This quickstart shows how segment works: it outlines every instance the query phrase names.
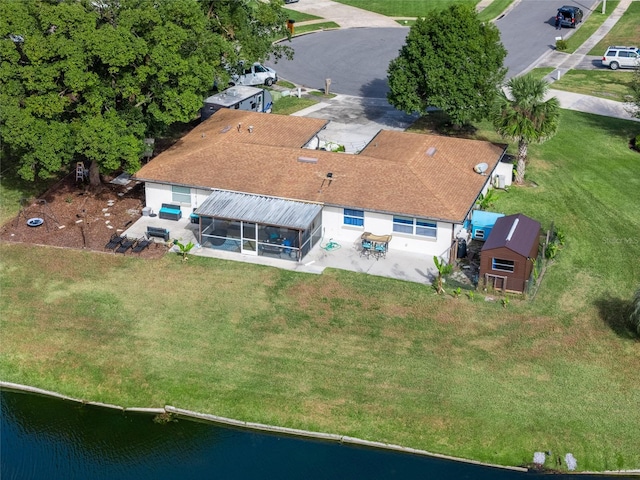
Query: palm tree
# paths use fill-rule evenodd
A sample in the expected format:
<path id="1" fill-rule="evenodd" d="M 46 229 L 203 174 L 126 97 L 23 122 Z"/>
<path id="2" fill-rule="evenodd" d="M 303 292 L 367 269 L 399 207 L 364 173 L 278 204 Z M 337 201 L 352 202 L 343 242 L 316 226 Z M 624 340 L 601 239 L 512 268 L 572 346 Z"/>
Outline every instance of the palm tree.
<path id="1" fill-rule="evenodd" d="M 526 167 L 528 144 L 533 143 L 541 143 L 554 136 L 558 128 L 560 111 L 558 99 L 554 97 L 544 101 L 549 85 L 545 80 L 536 78 L 530 75 L 511 78 L 507 84 L 511 94 L 511 98 L 503 91 L 499 97 L 497 105 L 492 117 L 494 128 L 504 138 L 518 142 L 518 150 L 516 176 L 515 183 L 523 184 Z"/>

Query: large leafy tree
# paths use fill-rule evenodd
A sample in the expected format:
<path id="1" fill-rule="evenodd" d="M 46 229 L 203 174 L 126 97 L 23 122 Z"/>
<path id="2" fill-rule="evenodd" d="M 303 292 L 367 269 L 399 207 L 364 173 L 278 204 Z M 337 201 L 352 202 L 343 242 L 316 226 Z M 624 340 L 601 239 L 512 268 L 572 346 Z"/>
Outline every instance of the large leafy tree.
<path id="1" fill-rule="evenodd" d="M 558 100 L 554 97 L 545 100 L 549 85 L 545 80 L 536 78 L 531 75 L 524 76 L 511 78 L 507 84 L 511 96 L 508 96 L 505 91 L 501 91 L 492 116 L 493 126 L 502 137 L 518 142 L 518 148 L 516 174 L 515 183 L 523 184 L 527 165 L 528 147 L 529 143 L 542 143 L 556 134 L 559 125 L 560 109 Z"/>
<path id="2" fill-rule="evenodd" d="M 395 107 L 408 113 L 426 113 L 429 107 L 439 108 L 448 114 L 453 124 L 460 125 L 472 120 L 478 120 L 487 117 L 507 70 L 503 66 L 506 51 L 500 41 L 499 31 L 493 24 L 480 22 L 472 5 L 455 4 L 444 10 L 431 12 L 426 18 L 419 18 L 411 28 L 405 44 L 401 49 L 399 56 L 390 63 L 388 70 L 389 89 L 388 100 Z"/>
<path id="3" fill-rule="evenodd" d="M 0 131 L 5 164 L 13 162 L 20 176 L 29 180 L 52 177 L 68 170 L 71 163 L 81 160 L 91 161 L 91 184 L 99 183 L 99 172 L 107 173 L 122 168 L 130 172 L 139 169 L 144 137 L 161 135 L 172 123 L 192 121 L 216 78 L 228 75 L 224 65 L 245 55 L 252 60 L 264 59 L 270 54 L 288 53 L 284 47 L 272 47 L 261 38 L 253 38 L 252 33 L 270 33 L 269 38 L 286 31 L 280 2 L 219 0 L 22 0 L 0 3 Z"/>

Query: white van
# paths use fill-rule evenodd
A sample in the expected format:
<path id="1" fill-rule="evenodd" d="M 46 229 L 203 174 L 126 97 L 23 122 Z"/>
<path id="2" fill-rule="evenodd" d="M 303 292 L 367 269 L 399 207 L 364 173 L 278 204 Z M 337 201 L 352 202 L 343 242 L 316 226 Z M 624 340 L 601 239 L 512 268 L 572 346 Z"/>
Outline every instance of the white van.
<path id="1" fill-rule="evenodd" d="M 275 70 L 257 62 L 242 69 L 242 74 L 238 75 L 236 74 L 231 76 L 231 84 L 236 85 L 247 85 L 251 86 L 258 85 L 263 85 L 270 86 L 277 82 L 278 80 L 277 74 Z"/>
<path id="2" fill-rule="evenodd" d="M 201 110 L 201 122 L 212 116 L 215 112 L 223 108 L 237 109 L 265 113 L 270 113 L 273 105 L 272 95 L 266 90 L 248 86 L 235 86 L 211 96 L 204 100 L 204 104 Z"/>

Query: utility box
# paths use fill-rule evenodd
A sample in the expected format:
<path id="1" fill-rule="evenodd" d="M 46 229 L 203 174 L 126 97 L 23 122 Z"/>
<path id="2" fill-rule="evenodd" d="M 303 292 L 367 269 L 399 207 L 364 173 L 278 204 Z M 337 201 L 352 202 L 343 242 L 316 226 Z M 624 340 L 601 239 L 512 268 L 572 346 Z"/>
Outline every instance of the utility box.
<path id="1" fill-rule="evenodd" d="M 271 93 L 264 89 L 247 86 L 235 86 L 211 96 L 204 100 L 204 104 L 201 110 L 201 122 L 212 116 L 214 113 L 222 108 L 235 109 L 265 113 L 270 113 L 273 105 L 273 99 Z"/>

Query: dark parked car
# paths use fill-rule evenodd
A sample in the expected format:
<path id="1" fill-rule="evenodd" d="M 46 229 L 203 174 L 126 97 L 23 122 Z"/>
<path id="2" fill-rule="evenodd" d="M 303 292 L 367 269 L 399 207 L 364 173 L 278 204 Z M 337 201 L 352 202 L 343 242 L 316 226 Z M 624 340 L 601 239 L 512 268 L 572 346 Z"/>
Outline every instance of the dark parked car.
<path id="1" fill-rule="evenodd" d="M 557 16 L 556 18 L 559 18 L 561 26 L 565 27 L 576 28 L 578 23 L 582 22 L 583 16 L 583 11 L 579 7 L 573 6 L 563 6 L 558 9 Z"/>

